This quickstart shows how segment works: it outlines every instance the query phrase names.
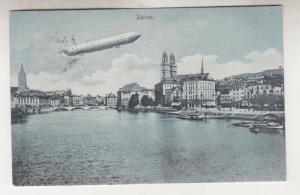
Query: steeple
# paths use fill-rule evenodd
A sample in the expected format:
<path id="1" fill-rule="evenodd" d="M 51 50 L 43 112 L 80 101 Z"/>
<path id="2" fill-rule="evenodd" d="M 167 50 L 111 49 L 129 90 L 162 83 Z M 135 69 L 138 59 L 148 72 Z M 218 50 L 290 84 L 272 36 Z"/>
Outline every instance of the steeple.
<path id="1" fill-rule="evenodd" d="M 175 64 L 175 57 L 173 53 L 171 53 L 170 58 L 170 64 Z"/>
<path id="2" fill-rule="evenodd" d="M 21 73 L 25 74 L 24 68 L 22 63 L 20 68 L 19 75 Z"/>
<path id="3" fill-rule="evenodd" d="M 169 62 L 170 68 L 170 74 L 171 78 L 174 78 L 177 74 L 177 67 L 175 63 L 175 57 L 173 53 L 171 53 Z"/>
<path id="4" fill-rule="evenodd" d="M 203 60 L 203 59 L 202 57 L 201 71 L 201 74 L 205 74 L 204 73 Z"/>
<path id="5" fill-rule="evenodd" d="M 168 56 L 165 50 L 163 53 L 162 59 L 162 63 L 165 64 L 169 63 L 168 62 Z"/>
<path id="6" fill-rule="evenodd" d="M 18 76 L 18 88 L 19 92 L 22 92 L 27 91 L 28 87 L 27 89 L 27 83 L 26 74 L 24 70 L 23 64 L 21 64 L 20 70 Z"/>
<path id="7" fill-rule="evenodd" d="M 168 56 L 165 50 L 163 53 L 161 65 L 161 80 L 166 80 L 170 78 L 170 65 L 168 63 Z"/>

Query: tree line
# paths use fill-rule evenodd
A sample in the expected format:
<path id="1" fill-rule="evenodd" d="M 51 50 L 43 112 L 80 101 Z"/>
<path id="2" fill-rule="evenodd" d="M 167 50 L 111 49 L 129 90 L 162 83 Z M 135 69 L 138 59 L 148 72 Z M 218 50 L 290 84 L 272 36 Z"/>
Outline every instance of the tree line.
<path id="1" fill-rule="evenodd" d="M 145 107 L 150 106 L 154 106 L 155 104 L 154 100 L 150 97 L 147 95 L 143 95 L 141 99 L 141 103 L 139 99 L 139 95 L 140 94 L 136 93 L 134 94 L 130 97 L 128 105 L 129 109 L 133 109 L 138 105 L 140 104 Z"/>

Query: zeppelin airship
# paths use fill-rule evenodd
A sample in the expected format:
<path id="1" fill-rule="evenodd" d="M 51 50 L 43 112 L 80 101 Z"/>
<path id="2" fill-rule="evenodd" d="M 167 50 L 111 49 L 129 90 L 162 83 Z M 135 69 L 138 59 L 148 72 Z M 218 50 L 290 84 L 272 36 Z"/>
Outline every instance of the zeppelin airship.
<path id="1" fill-rule="evenodd" d="M 129 32 L 129 33 L 122 34 L 97 40 L 88 42 L 68 47 L 62 50 L 65 55 L 70 56 L 81 55 L 87 53 L 98 51 L 115 47 L 119 47 L 126 44 L 132 43 L 138 39 L 141 35 L 138 33 L 133 32 Z"/>

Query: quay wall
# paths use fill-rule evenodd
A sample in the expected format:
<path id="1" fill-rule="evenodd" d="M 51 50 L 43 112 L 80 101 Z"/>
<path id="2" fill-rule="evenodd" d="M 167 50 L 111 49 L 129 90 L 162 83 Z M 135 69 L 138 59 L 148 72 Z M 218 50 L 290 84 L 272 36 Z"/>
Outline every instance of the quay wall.
<path id="1" fill-rule="evenodd" d="M 215 116 L 216 118 L 225 119 L 235 119 L 252 120 L 260 116 L 268 114 L 274 114 L 281 117 L 284 117 L 284 111 L 273 111 L 261 112 L 243 111 L 228 111 L 210 110 L 209 111 L 203 110 L 198 111 L 194 110 L 186 110 L 184 111 L 174 112 L 173 114 L 181 115 L 185 115 L 194 114 L 192 113 L 198 112 L 199 114 L 203 114 L 207 116 Z"/>

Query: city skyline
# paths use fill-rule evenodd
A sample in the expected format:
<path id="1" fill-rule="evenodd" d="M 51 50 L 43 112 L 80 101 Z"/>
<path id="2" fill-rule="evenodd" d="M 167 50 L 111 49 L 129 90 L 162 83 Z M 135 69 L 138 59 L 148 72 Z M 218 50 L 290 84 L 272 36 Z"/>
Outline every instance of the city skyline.
<path id="1" fill-rule="evenodd" d="M 204 61 L 205 70 L 215 79 L 220 79 L 226 76 L 249 72 L 257 72 L 269 69 L 274 69 L 283 64 L 282 49 L 281 8 L 273 5 L 273 7 L 247 7 L 238 9 L 234 7 L 221 9 L 215 8 L 204 8 L 200 11 L 196 9 L 172 9 L 167 10 L 155 9 L 137 10 L 133 9 L 127 10 L 90 10 L 86 12 L 82 10 L 78 11 L 47 11 L 39 12 L 29 11 L 11 14 L 11 71 L 11 85 L 16 87 L 19 68 L 23 62 L 28 79 L 28 87 L 36 89 L 52 90 L 70 88 L 77 94 L 105 94 L 112 91 L 116 91 L 126 83 L 137 82 L 146 87 L 151 88 L 160 80 L 160 67 L 162 51 L 166 50 L 169 55 L 172 51 L 175 56 L 179 74 L 186 74 L 200 72 L 202 57 Z M 97 52 L 76 58 L 69 58 L 62 56 L 58 51 L 71 43 L 71 37 L 78 43 L 127 31 L 135 31 L 141 33 L 141 37 L 136 43 L 105 51 Z M 137 20 L 137 15 L 146 15 L 153 16 L 153 19 Z M 79 60 L 73 64 L 68 64 L 69 60 Z M 234 30 L 238 27 L 243 27 L 238 31 Z M 225 19 L 220 22 L 220 17 Z M 76 17 L 71 15 L 76 13 Z M 83 27 L 78 29 L 78 25 Z"/>
<path id="2" fill-rule="evenodd" d="M 134 82 L 127 83 L 122 86 L 119 87 L 116 91 L 112 91 L 105 93 L 91 93 L 83 94 L 79 92 L 75 93 L 72 94 L 75 96 L 106 96 L 109 94 L 114 93 L 126 85 L 130 84 L 139 83 L 136 81 L 132 81 Z M 64 91 L 71 90 L 72 92 L 72 88 L 71 87 L 67 87 L 65 88 L 61 88 L 57 89 L 45 90 L 49 92 L 54 91 Z M 17 74 L 20 75 L 20 73 L 25 74 L 25 76 L 26 78 L 26 74 L 24 70 L 23 64 L 21 64 L 20 68 L 20 72 Z M 15 85 L 11 85 L 11 87 L 19 87 L 20 79 L 21 78 L 18 78 Z M 43 89 L 33 88 L 29 88 L 26 84 L 26 88 L 29 90 L 38 90 L 43 91 Z M 206 73 L 204 70 L 203 62 L 202 60 L 201 69 L 201 74 Z M 228 76 L 221 79 L 221 80 L 225 78 L 230 77 L 237 76 L 238 74 L 236 74 L 234 75 L 228 75 Z M 273 70 L 271 69 L 267 69 L 260 72 L 264 72 L 268 70 Z M 282 69 L 282 67 L 280 65 L 278 69 Z M 27 79 L 25 78 L 25 83 L 27 83 Z M 261 73 L 259 72 L 251 72 L 254 73 Z M 243 74 L 239 74 L 240 76 L 241 75 Z M 277 69 L 272 69 L 275 70 Z M 200 73 L 195 73 L 198 74 Z M 207 74 L 209 74 L 208 72 Z M 192 73 L 191 75 L 193 75 Z"/>

